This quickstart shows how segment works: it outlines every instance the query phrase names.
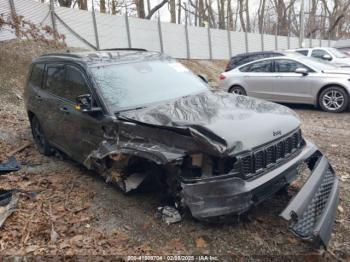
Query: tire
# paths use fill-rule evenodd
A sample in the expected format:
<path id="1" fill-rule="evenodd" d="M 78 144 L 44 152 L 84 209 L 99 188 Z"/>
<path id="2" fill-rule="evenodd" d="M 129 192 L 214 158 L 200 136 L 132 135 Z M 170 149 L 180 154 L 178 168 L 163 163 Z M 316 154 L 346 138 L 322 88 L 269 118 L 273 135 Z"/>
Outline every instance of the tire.
<path id="1" fill-rule="evenodd" d="M 229 92 L 237 95 L 241 95 L 246 96 L 247 94 L 243 87 L 236 85 L 234 86 L 232 86 L 229 91 Z"/>
<path id="2" fill-rule="evenodd" d="M 322 91 L 319 97 L 319 104 L 322 109 L 323 110 L 327 112 L 339 113 L 344 111 L 348 108 L 349 102 L 349 97 L 347 93 L 343 88 L 336 86 L 331 86 Z"/>
<path id="3" fill-rule="evenodd" d="M 43 132 L 42 128 L 38 119 L 36 116 L 33 116 L 30 121 L 31 129 L 33 137 L 39 152 L 44 155 L 49 156 L 52 154 L 52 151 L 50 146 Z"/>

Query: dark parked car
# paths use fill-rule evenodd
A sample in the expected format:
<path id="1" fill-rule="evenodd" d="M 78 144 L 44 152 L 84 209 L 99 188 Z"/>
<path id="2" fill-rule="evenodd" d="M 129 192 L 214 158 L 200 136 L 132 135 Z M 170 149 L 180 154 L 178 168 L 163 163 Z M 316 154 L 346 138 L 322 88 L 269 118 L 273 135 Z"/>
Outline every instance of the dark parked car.
<path id="1" fill-rule="evenodd" d="M 267 51 L 263 51 L 261 52 L 253 52 L 243 53 L 233 56 L 230 60 L 226 67 L 225 71 L 229 71 L 241 65 L 257 60 L 265 58 L 273 57 L 278 56 L 283 56 L 284 54 L 283 52 Z"/>
<path id="2" fill-rule="evenodd" d="M 125 192 L 135 189 L 150 179 L 164 192 L 169 194 L 178 208 L 185 211 L 187 207 L 195 218 L 204 219 L 233 214 L 241 214 L 272 196 L 298 177 L 300 168 L 306 162 L 311 171 L 307 181 L 280 215 L 287 220 L 291 220 L 291 230 L 302 238 L 326 245 L 329 240 L 338 202 L 338 179 L 328 161 L 313 144 L 301 136 L 299 117 L 287 107 L 254 98 L 221 92 L 211 92 L 206 83 L 181 64 L 167 56 L 156 52 L 123 50 L 113 51 L 43 55 L 33 61 L 25 91 L 25 101 L 34 139 L 40 152 L 49 156 L 55 147 L 89 169 L 95 170 L 109 181 L 115 183 Z"/>

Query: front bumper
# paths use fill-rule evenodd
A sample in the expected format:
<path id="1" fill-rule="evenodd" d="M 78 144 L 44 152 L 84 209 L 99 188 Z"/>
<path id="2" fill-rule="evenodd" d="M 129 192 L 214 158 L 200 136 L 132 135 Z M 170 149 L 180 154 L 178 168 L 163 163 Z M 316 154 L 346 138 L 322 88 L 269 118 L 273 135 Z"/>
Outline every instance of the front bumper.
<path id="1" fill-rule="evenodd" d="M 194 183 L 182 183 L 184 201 L 191 211 L 192 215 L 199 219 L 203 219 L 232 214 L 241 214 L 245 212 L 255 205 L 274 195 L 278 191 L 297 177 L 299 165 L 306 161 L 312 172 L 308 179 L 295 197 L 291 201 L 281 214 L 284 219 L 291 220 L 290 230 L 295 234 L 303 239 L 312 241 L 316 245 L 322 244 L 326 246 L 329 241 L 332 227 L 335 217 L 339 195 L 338 186 L 338 180 L 333 170 L 328 161 L 311 142 L 306 141 L 306 145 L 298 155 L 286 163 L 267 173 L 262 176 L 250 181 L 246 181 L 237 177 L 233 177 L 222 179 L 218 176 L 215 180 L 205 181 L 201 181 Z"/>

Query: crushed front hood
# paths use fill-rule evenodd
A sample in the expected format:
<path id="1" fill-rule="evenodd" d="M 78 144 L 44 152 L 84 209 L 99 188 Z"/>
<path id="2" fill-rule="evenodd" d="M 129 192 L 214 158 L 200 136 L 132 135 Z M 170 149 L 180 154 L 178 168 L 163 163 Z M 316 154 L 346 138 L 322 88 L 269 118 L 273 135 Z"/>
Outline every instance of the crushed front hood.
<path id="1" fill-rule="evenodd" d="M 127 111 L 120 114 L 119 118 L 124 120 L 142 123 L 155 126 L 189 130 L 194 136 L 199 135 L 209 140 L 214 140 L 222 144 L 218 149 L 222 153 L 232 154 L 251 149 L 276 139 L 298 128 L 301 123 L 295 113 L 286 107 L 273 103 L 249 97 L 233 95 L 228 93 L 220 92 L 213 93 L 208 91 L 195 95 L 185 97 L 161 104 L 156 105 L 140 110 Z"/>

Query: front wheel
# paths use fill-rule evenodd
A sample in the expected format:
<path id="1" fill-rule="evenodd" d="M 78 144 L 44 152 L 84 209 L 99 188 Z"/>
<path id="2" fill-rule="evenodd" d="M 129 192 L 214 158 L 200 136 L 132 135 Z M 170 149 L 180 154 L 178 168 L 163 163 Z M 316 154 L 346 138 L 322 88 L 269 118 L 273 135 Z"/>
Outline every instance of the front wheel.
<path id="1" fill-rule="evenodd" d="M 229 92 L 237 95 L 241 95 L 245 96 L 247 95 L 246 92 L 243 87 L 239 86 L 234 86 L 230 88 Z"/>
<path id="2" fill-rule="evenodd" d="M 348 105 L 349 99 L 348 95 L 345 90 L 339 87 L 335 86 L 331 87 L 329 87 L 322 91 L 322 92 L 319 97 L 319 104 L 320 106 L 324 111 L 337 113 L 342 112 L 347 109 Z"/>
<path id="3" fill-rule="evenodd" d="M 46 139 L 41 126 L 37 117 L 35 116 L 33 116 L 30 122 L 31 125 L 31 129 L 33 137 L 39 152 L 44 155 L 48 156 L 51 155 L 52 152 L 48 142 Z"/>

